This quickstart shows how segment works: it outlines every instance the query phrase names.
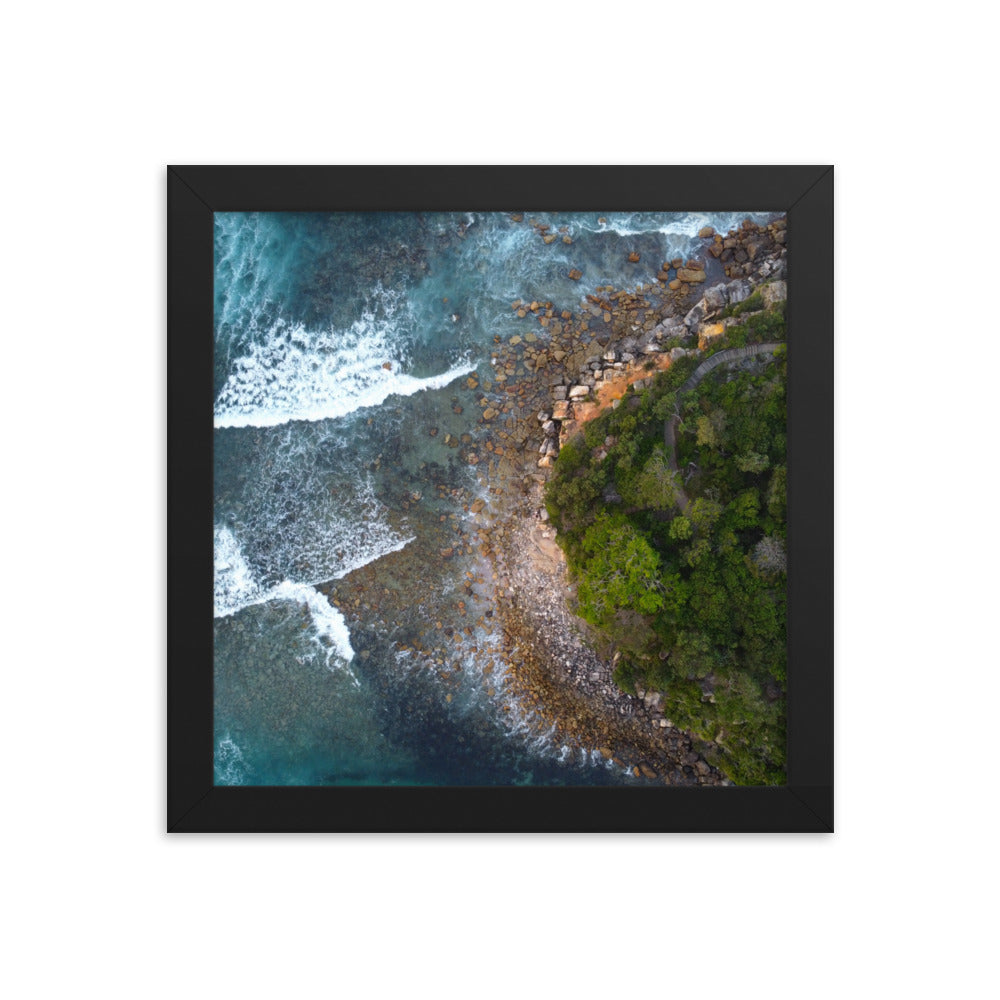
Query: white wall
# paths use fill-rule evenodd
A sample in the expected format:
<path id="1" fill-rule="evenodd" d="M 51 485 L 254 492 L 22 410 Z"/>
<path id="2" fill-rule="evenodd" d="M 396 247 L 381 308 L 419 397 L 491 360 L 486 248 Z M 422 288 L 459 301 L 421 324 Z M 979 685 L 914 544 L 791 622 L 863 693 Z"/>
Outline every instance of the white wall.
<path id="1" fill-rule="evenodd" d="M 995 117 L 994 41 L 977 4 L 835 4 L 454 5 L 216 4 L 177 2 L 153 7 L 123 3 L 20 5 L 5 12 L 2 274 L 5 543 L 3 715 L 6 969 L 17 997 L 509 996 L 692 997 L 983 996 L 997 873 L 989 803 L 997 765 L 991 738 L 996 701 L 993 455 L 996 312 L 996 172 L 988 141 Z M 166 837 L 163 832 L 165 163 L 832 162 L 837 166 L 838 833 L 825 837 Z"/>

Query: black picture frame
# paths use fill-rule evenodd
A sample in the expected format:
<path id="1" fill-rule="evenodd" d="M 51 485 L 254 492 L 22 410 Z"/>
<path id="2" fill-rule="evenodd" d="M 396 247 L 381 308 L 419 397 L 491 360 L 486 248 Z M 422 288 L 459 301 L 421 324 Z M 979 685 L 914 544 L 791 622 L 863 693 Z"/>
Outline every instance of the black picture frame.
<path id="1" fill-rule="evenodd" d="M 833 167 L 822 166 L 383 167 L 168 166 L 168 670 L 167 825 L 170 832 L 392 831 L 593 832 L 830 832 L 833 822 Z M 213 469 L 213 213 L 217 211 L 421 210 L 504 211 L 531 209 L 554 211 L 784 211 L 788 218 L 788 306 L 788 784 L 782 787 L 551 788 L 547 787 L 216 787 L 213 782 Z"/>

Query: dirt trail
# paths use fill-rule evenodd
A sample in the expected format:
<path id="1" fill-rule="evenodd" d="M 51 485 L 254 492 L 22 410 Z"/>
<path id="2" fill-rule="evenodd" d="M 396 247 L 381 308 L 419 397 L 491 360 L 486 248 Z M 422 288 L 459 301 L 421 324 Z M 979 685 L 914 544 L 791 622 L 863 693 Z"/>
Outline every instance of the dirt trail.
<path id="1" fill-rule="evenodd" d="M 696 387 L 707 374 L 718 366 L 764 353 L 774 353 L 785 344 L 772 342 L 722 350 L 701 363 L 677 391 L 677 404 L 674 415 L 664 422 L 664 440 L 666 447 L 668 467 L 672 473 L 679 473 L 676 458 L 676 432 L 680 421 L 679 406 L 682 396 Z M 677 505 L 682 514 L 686 514 L 690 504 L 690 500 L 683 488 L 679 475 L 675 477 L 675 494 Z"/>

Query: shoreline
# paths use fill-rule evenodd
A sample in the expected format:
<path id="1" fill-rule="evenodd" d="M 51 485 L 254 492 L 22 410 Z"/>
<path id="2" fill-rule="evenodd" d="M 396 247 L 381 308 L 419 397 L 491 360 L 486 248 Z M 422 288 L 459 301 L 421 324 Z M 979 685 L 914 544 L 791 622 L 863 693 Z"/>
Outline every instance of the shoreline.
<path id="1" fill-rule="evenodd" d="M 586 623 L 573 613 L 574 588 L 544 507 L 544 485 L 561 446 L 585 424 L 621 400 L 631 384 L 642 383 L 682 355 L 702 355 L 727 325 L 706 323 L 705 297 L 721 287 L 706 278 L 722 269 L 743 299 L 765 278 L 784 278 L 784 220 L 775 225 L 745 224 L 725 235 L 706 232 L 703 257 L 665 263 L 655 284 L 639 284 L 634 292 L 605 288 L 581 300 L 581 319 L 564 310 L 553 324 L 555 310 L 551 303 L 514 301 L 519 318 L 534 314 L 549 337 L 543 339 L 530 332 L 499 343 L 492 360 L 503 381 L 534 371 L 531 384 L 498 385 L 517 399 L 517 406 L 504 406 L 498 392 L 490 394 L 501 408 L 484 407 L 484 424 L 509 411 L 505 427 L 527 452 L 542 433 L 537 462 L 492 464 L 484 477 L 493 493 L 507 498 L 492 526 L 487 552 L 496 574 L 496 602 L 510 665 L 512 687 L 564 743 L 599 753 L 636 777 L 676 785 L 728 785 L 733 783 L 706 759 L 712 746 L 673 726 L 657 694 L 623 692 L 612 678 L 616 657 L 612 650 L 599 651 Z M 694 345 L 661 352 L 661 343 L 678 339 Z"/>
<path id="2" fill-rule="evenodd" d="M 556 742 L 589 752 L 595 751 L 634 777 L 674 785 L 727 784 L 725 777 L 705 759 L 690 735 L 668 724 L 659 704 L 621 691 L 612 678 L 615 660 L 597 651 L 590 640 L 589 627 L 571 611 L 571 600 L 575 594 L 561 549 L 554 541 L 554 531 L 528 511 L 520 517 L 511 517 L 502 533 L 503 547 L 491 558 L 497 574 L 496 604 L 508 656 L 511 688 L 542 721 L 554 727 Z M 541 486 L 528 500 L 541 503 Z"/>
<path id="3" fill-rule="evenodd" d="M 745 299 L 760 280 L 784 277 L 782 223 L 745 226 L 727 236 L 705 235 L 703 253 L 690 260 L 665 262 L 656 278 L 629 291 L 604 286 L 578 300 L 575 312 L 546 302 L 516 300 L 510 306 L 524 322 L 524 332 L 493 340 L 489 371 L 462 378 L 452 409 L 455 414 L 479 412 L 468 434 L 427 425 L 418 432 L 440 440 L 454 465 L 465 466 L 478 482 L 478 488 L 436 486 L 441 498 L 451 493 L 465 514 L 439 516 L 423 548 L 447 561 L 456 560 L 456 575 L 436 603 L 433 566 L 408 548 L 387 559 L 404 569 L 397 578 L 410 581 L 405 591 L 385 586 L 387 565 L 370 566 L 319 589 L 349 617 L 352 631 L 366 632 L 361 614 L 378 609 L 382 626 L 408 636 L 400 650 L 424 657 L 450 703 L 463 675 L 463 657 L 476 658 L 482 691 L 504 713 L 512 710 L 555 751 L 585 752 L 600 767 L 598 754 L 628 782 L 676 785 L 729 785 L 734 783 L 712 764 L 715 746 L 674 725 L 658 693 L 622 691 L 612 677 L 618 658 L 574 612 L 575 590 L 544 506 L 544 489 L 561 446 L 585 424 L 624 399 L 630 385 L 640 392 L 646 381 L 685 355 L 702 357 L 726 325 L 706 321 L 704 303 L 727 278 Z M 764 243 L 754 262 L 737 260 L 729 241 Z M 420 499 L 400 480 L 403 513 Z M 457 573 L 459 558 L 482 562 L 470 572 Z M 476 642 L 476 627 L 493 633 L 496 644 Z M 422 597 L 409 602 L 414 581 Z"/>

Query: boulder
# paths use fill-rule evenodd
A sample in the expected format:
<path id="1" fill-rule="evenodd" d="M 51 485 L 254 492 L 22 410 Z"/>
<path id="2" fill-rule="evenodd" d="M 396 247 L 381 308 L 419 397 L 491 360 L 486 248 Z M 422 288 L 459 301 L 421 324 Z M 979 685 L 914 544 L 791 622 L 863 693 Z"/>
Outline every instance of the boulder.
<path id="1" fill-rule="evenodd" d="M 577 385 L 570 388 L 568 393 L 570 400 L 581 399 L 589 395 L 590 391 L 589 387 L 585 385 Z M 555 417 L 555 413 L 553 413 L 553 417 Z"/>
<path id="2" fill-rule="evenodd" d="M 680 281 L 688 283 L 699 283 L 706 280 L 706 273 L 704 270 L 688 268 L 681 268 L 677 270 L 677 277 Z"/>
<path id="3" fill-rule="evenodd" d="M 628 261 L 631 263 L 638 263 L 640 260 L 640 254 L 634 251 L 628 254 Z"/>
<path id="4" fill-rule="evenodd" d="M 725 323 L 704 323 L 700 326 L 698 331 L 699 341 L 699 350 L 705 350 L 713 342 L 725 334 L 727 328 Z"/>
<path id="5" fill-rule="evenodd" d="M 725 287 L 729 304 L 734 305 L 743 301 L 748 298 L 751 293 L 750 284 L 741 278 L 728 283 Z"/>
<path id="6" fill-rule="evenodd" d="M 582 278 L 582 273 L 579 269 L 573 268 L 568 273 L 568 277 L 573 280 L 577 281 Z"/>
<path id="7" fill-rule="evenodd" d="M 684 318 L 683 322 L 688 331 L 693 332 L 705 318 L 705 309 L 701 301 L 690 310 Z"/>
<path id="8" fill-rule="evenodd" d="M 761 296 L 766 306 L 770 307 L 779 302 L 787 299 L 787 283 L 783 280 L 777 280 L 761 287 Z"/>
<path id="9" fill-rule="evenodd" d="M 698 238 L 709 238 L 715 236 L 715 231 L 713 227 L 709 226 L 705 226 L 700 229 L 698 233 Z"/>
<path id="10" fill-rule="evenodd" d="M 705 291 L 701 304 L 705 306 L 706 316 L 713 316 L 724 309 L 728 301 L 726 293 L 726 284 L 720 283 Z"/>
<path id="11" fill-rule="evenodd" d="M 553 404 L 552 419 L 562 421 L 568 419 L 570 410 L 570 404 L 568 400 L 558 400 Z"/>
<path id="12" fill-rule="evenodd" d="M 676 278 L 669 281 L 668 286 L 672 290 L 676 290 L 680 288 L 682 283 L 679 279 Z"/>

